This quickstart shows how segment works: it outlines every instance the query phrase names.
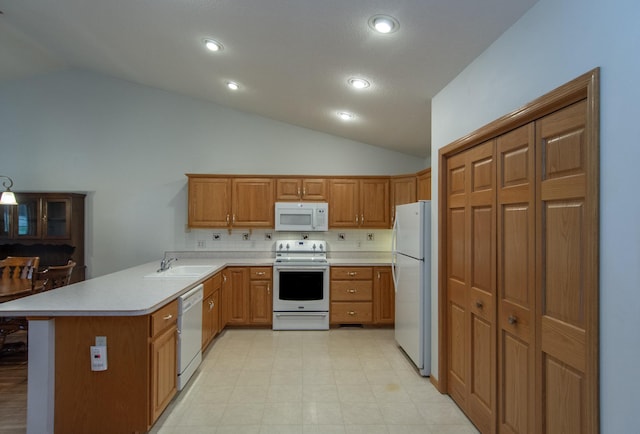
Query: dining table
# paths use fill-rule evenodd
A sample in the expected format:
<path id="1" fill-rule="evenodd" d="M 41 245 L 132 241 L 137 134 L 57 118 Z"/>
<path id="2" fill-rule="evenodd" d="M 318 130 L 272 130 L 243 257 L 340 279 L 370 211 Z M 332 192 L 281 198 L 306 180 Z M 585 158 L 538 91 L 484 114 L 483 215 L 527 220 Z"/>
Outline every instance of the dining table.
<path id="1" fill-rule="evenodd" d="M 34 281 L 31 279 L 25 279 L 4 277 L 0 279 L 0 303 L 6 302 L 38 293 L 44 288 L 45 281 L 39 280 Z"/>

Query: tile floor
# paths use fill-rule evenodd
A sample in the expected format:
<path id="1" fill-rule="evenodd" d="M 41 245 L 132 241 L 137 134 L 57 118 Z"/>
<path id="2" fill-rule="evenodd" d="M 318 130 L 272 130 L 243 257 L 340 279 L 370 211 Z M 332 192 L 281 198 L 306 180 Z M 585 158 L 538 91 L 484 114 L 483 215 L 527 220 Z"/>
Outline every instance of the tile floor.
<path id="1" fill-rule="evenodd" d="M 414 434 L 473 434 L 478 432 L 450 398 L 437 392 L 428 379 L 420 377 L 395 344 L 392 330 L 343 328 L 323 331 L 226 330 L 210 347 L 199 370 L 186 387 L 173 401 L 150 431 L 155 434 L 199 433 L 216 434 L 270 434 L 274 433 L 291 434 Z"/>

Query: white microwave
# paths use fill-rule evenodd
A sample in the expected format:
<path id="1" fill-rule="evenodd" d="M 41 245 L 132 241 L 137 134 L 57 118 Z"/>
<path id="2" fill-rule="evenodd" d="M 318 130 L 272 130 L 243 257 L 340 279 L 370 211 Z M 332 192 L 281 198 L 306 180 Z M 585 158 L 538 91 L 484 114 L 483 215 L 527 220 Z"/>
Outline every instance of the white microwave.
<path id="1" fill-rule="evenodd" d="M 322 231 L 328 231 L 328 203 L 324 202 L 275 202 L 275 231 L 296 231 L 301 232 Z"/>

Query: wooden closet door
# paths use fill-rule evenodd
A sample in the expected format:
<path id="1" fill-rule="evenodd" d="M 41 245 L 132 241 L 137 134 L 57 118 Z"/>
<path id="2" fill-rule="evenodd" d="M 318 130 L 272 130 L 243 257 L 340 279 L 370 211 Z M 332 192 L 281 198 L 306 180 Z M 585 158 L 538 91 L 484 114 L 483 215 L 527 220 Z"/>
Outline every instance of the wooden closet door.
<path id="1" fill-rule="evenodd" d="M 494 140 L 474 147 L 450 159 L 448 163 L 448 253 L 448 276 L 449 354 L 450 368 L 448 377 L 451 395 L 466 412 L 482 432 L 495 432 L 496 382 L 495 277 L 495 173 Z"/>
<path id="2" fill-rule="evenodd" d="M 535 129 L 533 122 L 497 138 L 497 233 L 498 337 L 498 432 L 503 433 L 534 434 L 535 396 L 534 378 L 535 374 L 535 190 Z"/>
<path id="3" fill-rule="evenodd" d="M 538 387 L 536 399 L 540 408 L 536 433 L 586 434 L 598 432 L 598 368 L 597 364 L 598 314 L 597 306 L 598 276 L 598 212 L 597 168 L 598 154 L 596 140 L 589 137 L 594 126 L 587 127 L 587 102 L 581 101 L 547 116 L 537 122 L 537 180 L 539 187 L 537 194 L 538 267 L 537 280 L 538 294 L 537 298 L 538 318 L 536 324 L 539 338 L 536 346 Z"/>

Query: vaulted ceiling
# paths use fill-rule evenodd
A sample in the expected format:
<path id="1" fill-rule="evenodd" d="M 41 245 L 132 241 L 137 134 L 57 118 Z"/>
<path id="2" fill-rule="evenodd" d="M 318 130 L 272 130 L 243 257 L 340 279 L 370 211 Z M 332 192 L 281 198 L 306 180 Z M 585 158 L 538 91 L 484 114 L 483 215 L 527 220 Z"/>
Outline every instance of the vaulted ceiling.
<path id="1" fill-rule="evenodd" d="M 145 0 L 0 0 L 0 80 L 10 80 L 67 68 L 81 68 L 118 78 L 214 102 L 218 104 L 307 128 L 421 157 L 430 154 L 430 116 L 431 98 L 456 76 L 532 6 L 535 0 Z M 389 15 L 400 25 L 393 33 L 379 34 L 369 24 L 372 16 Z M 354 77 L 366 79 L 370 84 L 366 89 L 354 89 L 347 81 Z M 207 51 L 203 41 L 208 38 L 221 42 L 223 49 L 217 52 Z M 338 112 L 351 112 L 354 118 L 346 122 L 338 117 Z M 226 85 L 230 81 L 237 82 L 239 89 L 232 92 Z"/>

